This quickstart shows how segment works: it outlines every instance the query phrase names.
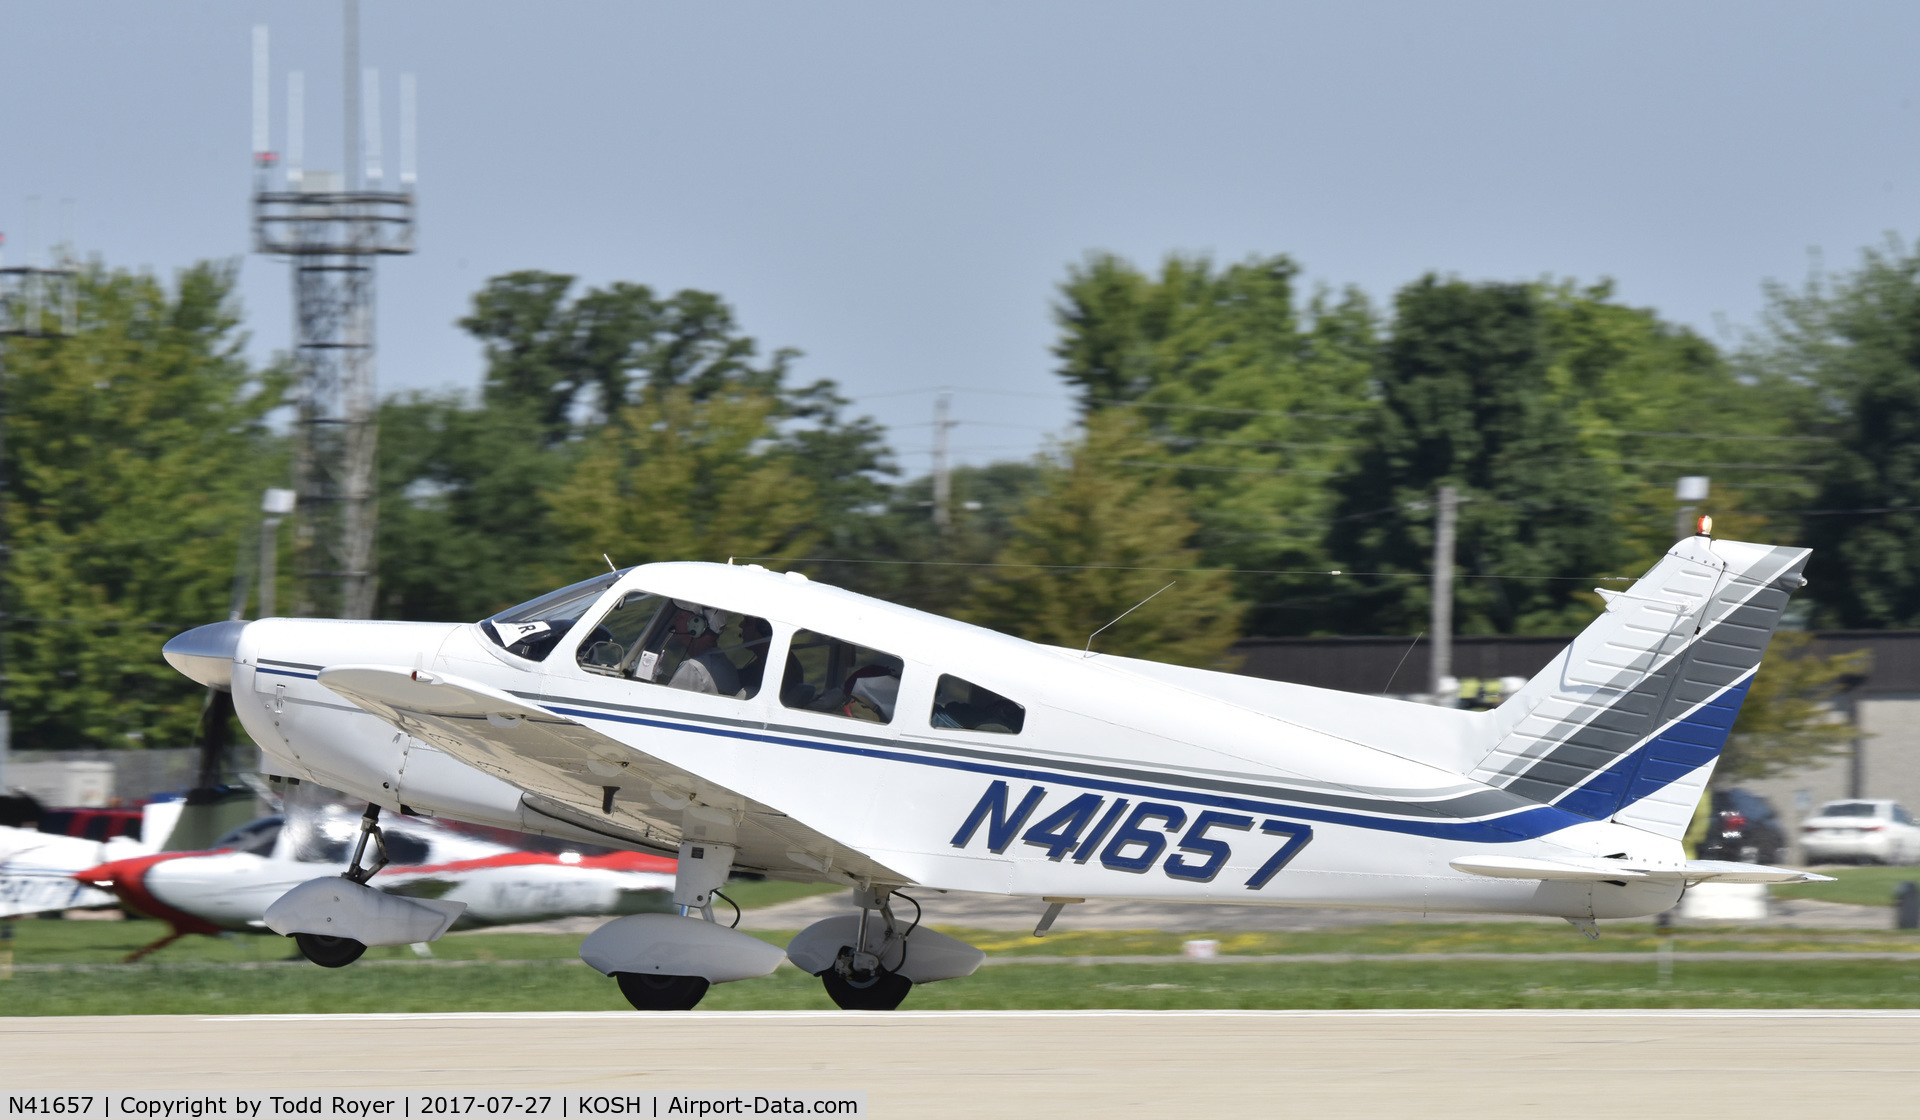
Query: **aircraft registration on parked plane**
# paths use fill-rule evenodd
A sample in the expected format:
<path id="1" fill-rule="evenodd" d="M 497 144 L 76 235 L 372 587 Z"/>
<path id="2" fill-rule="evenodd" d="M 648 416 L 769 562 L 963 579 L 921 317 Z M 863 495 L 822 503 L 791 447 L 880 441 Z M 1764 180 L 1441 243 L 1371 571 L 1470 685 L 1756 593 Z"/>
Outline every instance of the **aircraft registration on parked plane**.
<path id="1" fill-rule="evenodd" d="M 380 845 L 379 812 L 418 813 L 678 857 L 673 913 L 621 917 L 586 938 L 580 953 L 642 1009 L 692 1008 L 713 984 L 768 974 L 785 958 L 818 977 L 842 1008 L 893 1009 L 916 984 L 970 975 L 984 954 L 904 915 L 915 887 L 1032 897 L 1043 933 L 1065 906 L 1092 898 L 1561 916 L 1595 936 L 1594 920 L 1658 914 L 1698 881 L 1789 882 L 1819 877 L 1792 870 L 1686 858 L 1680 841 L 1809 552 L 1700 536 L 1684 539 L 1626 592 L 1605 592 L 1607 611 L 1528 684 L 1491 712 L 1471 712 L 1040 645 L 751 565 L 663 562 L 600 575 L 471 625 L 275 618 L 204 626 L 171 640 L 164 655 L 193 680 L 233 691 L 238 716 L 282 776 L 317 781 L 369 801 L 359 846 Z M 350 871 L 295 886 L 264 917 L 319 964 L 347 964 L 367 947 L 433 940 L 458 916 L 458 903 L 375 892 L 357 849 Z M 851 885 L 861 911 L 805 929 L 784 952 L 716 920 L 714 902 L 733 872 Z"/>

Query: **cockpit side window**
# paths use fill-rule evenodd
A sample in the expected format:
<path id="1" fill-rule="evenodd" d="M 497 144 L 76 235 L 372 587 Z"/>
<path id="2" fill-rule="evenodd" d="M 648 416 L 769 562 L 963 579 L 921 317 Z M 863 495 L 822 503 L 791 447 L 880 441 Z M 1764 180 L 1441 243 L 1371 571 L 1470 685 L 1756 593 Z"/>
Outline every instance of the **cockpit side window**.
<path id="1" fill-rule="evenodd" d="M 1024 724 L 1024 706 L 989 690 L 957 677 L 943 674 L 938 680 L 930 721 L 932 727 L 1010 734 L 1019 734 Z"/>
<path id="2" fill-rule="evenodd" d="M 784 669 L 780 697 L 785 707 L 821 712 L 883 724 L 893 719 L 904 662 L 896 656 L 802 629 L 794 634 Z"/>
<path id="3" fill-rule="evenodd" d="M 481 628 L 488 638 L 512 654 L 535 661 L 543 660 L 595 601 L 625 573 L 610 572 L 600 576 L 568 586 L 497 614 L 481 622 Z"/>
<path id="4" fill-rule="evenodd" d="M 761 688 L 773 629 L 766 619 L 640 591 L 631 591 L 605 613 L 578 645 L 577 662 L 586 671 L 684 690 L 751 700 Z"/>

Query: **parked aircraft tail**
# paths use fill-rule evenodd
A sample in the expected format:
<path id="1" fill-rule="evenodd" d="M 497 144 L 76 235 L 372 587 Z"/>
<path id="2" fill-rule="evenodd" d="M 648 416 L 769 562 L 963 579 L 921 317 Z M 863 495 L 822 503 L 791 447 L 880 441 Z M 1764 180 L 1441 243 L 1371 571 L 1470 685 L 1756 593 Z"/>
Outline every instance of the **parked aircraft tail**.
<path id="1" fill-rule="evenodd" d="M 1612 819 L 1677 839 L 1686 829 L 1789 597 L 1806 582 L 1801 574 L 1810 550 L 1695 537 L 1679 541 L 1654 568 L 1624 592 L 1601 591 L 1608 609 L 1523 688 L 1487 716 L 1482 734 L 1490 745 L 1467 773 L 1475 779 L 1593 819 Z"/>

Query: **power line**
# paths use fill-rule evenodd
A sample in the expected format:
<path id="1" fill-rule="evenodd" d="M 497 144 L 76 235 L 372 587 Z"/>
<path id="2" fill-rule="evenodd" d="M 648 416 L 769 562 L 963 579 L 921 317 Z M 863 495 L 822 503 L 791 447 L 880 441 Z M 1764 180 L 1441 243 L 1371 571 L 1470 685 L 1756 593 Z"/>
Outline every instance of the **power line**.
<path id="1" fill-rule="evenodd" d="M 773 561 L 787 565 L 810 564 L 853 564 L 987 568 L 1009 568 L 1068 571 L 1093 570 L 1131 571 L 1166 573 L 1320 576 L 1334 578 L 1353 577 L 1426 580 L 1430 578 L 1427 573 L 1363 572 L 1318 569 L 1284 570 L 1220 568 L 1194 568 L 1088 564 L 1074 565 L 991 562 L 926 561 L 859 558 L 791 558 L 775 556 L 733 556 L 734 561 Z M 1461 573 L 1455 578 L 1551 581 L 1629 581 L 1639 578 L 1632 576 L 1557 576 L 1478 574 Z"/>
<path id="2" fill-rule="evenodd" d="M 1153 469 L 1189 470 L 1216 473 L 1233 473 L 1267 475 L 1303 475 L 1321 477 L 1337 477 L 1339 472 L 1331 471 L 1285 468 L 1279 469 L 1249 468 L 1140 460 L 1110 459 L 1087 460 L 1088 462 Z"/>
<path id="3" fill-rule="evenodd" d="M 1369 415 L 1368 412 L 1329 413 L 1319 412 L 1270 410 L 1129 400 L 1117 398 L 1087 397 L 1087 402 L 1125 407 L 1153 408 L 1254 416 L 1271 416 L 1314 419 L 1347 419 Z"/>
<path id="4" fill-rule="evenodd" d="M 1701 439 L 1761 442 L 1820 443 L 1838 442 L 1832 437 L 1808 436 L 1785 436 L 1741 435 L 1688 432 L 1664 432 L 1629 430 L 1616 430 L 1609 432 L 1600 432 L 1595 434 L 1606 434 L 1658 438 Z"/>

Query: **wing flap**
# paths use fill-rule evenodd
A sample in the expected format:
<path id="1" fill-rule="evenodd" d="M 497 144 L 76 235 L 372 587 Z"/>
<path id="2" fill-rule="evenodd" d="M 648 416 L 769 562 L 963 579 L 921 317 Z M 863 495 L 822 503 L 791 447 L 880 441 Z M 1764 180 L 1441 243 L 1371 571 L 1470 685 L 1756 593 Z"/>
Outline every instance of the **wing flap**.
<path id="1" fill-rule="evenodd" d="M 1753 883 L 1789 883 L 1833 881 L 1831 877 L 1791 869 L 1726 861 L 1690 860 L 1675 864 L 1657 864 L 1630 860 L 1596 859 L 1549 860 L 1523 857 L 1473 856 L 1452 859 L 1449 865 L 1457 871 L 1486 877 L 1552 881 L 1621 881 L 1638 880 L 1687 883 L 1714 882 Z"/>

